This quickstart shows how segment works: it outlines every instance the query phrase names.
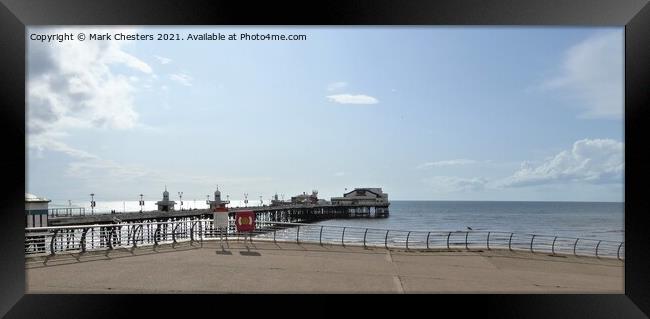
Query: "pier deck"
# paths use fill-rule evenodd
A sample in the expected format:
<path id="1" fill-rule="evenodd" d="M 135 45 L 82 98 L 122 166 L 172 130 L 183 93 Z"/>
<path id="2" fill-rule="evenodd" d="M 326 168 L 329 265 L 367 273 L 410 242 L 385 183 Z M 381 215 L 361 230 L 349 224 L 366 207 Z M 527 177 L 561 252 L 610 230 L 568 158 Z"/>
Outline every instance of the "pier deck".
<path id="1" fill-rule="evenodd" d="M 293 292 L 438 293 L 496 292 L 517 293 L 624 293 L 624 262 L 612 259 L 600 259 L 589 257 L 559 256 L 502 250 L 480 251 L 411 251 L 305 244 L 259 242 L 247 243 L 230 241 L 223 252 L 218 241 L 206 241 L 201 248 L 184 243 L 173 248 L 169 245 L 137 248 L 131 252 L 125 249 L 87 253 L 83 255 L 69 254 L 56 255 L 44 263 L 44 257 L 31 257 L 26 260 L 27 293 L 169 293 L 268 292 L 286 293 Z"/>

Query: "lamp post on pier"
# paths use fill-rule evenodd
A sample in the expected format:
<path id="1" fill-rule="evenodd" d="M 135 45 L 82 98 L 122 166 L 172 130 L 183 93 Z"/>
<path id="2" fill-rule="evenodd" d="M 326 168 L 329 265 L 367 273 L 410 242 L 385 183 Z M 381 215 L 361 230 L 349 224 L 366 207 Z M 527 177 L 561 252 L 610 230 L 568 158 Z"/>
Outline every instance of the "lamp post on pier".
<path id="1" fill-rule="evenodd" d="M 180 201 L 180 209 L 182 212 L 183 208 L 183 203 L 182 198 L 183 192 L 178 192 L 179 197 Z"/>
<path id="2" fill-rule="evenodd" d="M 143 211 L 144 202 L 143 199 L 143 194 L 140 194 L 140 203 L 139 201 L 140 209 L 141 214 Z"/>
<path id="3" fill-rule="evenodd" d="M 91 198 L 91 214 L 94 214 L 94 208 L 96 205 L 94 199 L 94 195 L 96 194 L 92 193 L 90 194 Z"/>

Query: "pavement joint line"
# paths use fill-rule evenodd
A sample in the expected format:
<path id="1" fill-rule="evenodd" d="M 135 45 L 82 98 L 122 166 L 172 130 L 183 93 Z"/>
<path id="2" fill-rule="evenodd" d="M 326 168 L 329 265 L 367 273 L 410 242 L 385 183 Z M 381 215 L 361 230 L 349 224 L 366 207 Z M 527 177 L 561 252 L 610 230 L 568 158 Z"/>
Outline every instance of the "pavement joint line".
<path id="1" fill-rule="evenodd" d="M 404 288 L 400 278 L 398 274 L 399 274 L 396 264 L 393 261 L 392 255 L 390 250 L 386 250 L 386 257 L 387 261 L 391 264 L 394 270 L 393 280 L 395 284 L 398 293 L 403 294 L 404 292 Z"/>
<path id="2" fill-rule="evenodd" d="M 401 281 L 398 275 L 394 275 L 393 278 L 394 281 L 397 288 L 397 292 L 401 294 L 405 293 L 404 292 L 403 286 Z"/>
<path id="3" fill-rule="evenodd" d="M 386 250 L 386 258 L 388 262 L 392 264 L 393 262 L 392 256 L 390 252 L 390 250 Z"/>

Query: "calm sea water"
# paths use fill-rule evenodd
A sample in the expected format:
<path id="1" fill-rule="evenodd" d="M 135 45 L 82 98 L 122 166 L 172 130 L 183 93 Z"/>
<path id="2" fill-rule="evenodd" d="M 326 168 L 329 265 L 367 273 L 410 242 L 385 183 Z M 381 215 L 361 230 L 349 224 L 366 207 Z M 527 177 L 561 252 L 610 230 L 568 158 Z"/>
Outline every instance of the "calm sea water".
<path id="1" fill-rule="evenodd" d="M 584 202 L 512 202 L 490 201 L 391 201 L 389 218 L 379 219 L 356 219 L 323 221 L 319 224 L 335 224 L 340 225 L 405 230 L 434 231 L 465 230 L 469 227 L 475 230 L 517 232 L 544 235 L 589 238 L 618 241 L 624 241 L 624 203 Z"/>
<path id="2" fill-rule="evenodd" d="M 389 218 L 327 220 L 317 224 L 321 224 L 420 231 L 442 231 L 465 230 L 467 226 L 475 230 L 517 232 L 544 235 L 589 238 L 618 241 L 624 241 L 624 203 L 596 202 L 512 202 L 490 201 L 391 201 Z M 139 211 L 138 200 L 134 201 L 124 201 L 98 202 L 94 212 L 105 213 L 115 210 L 119 212 Z M 201 209 L 206 208 L 205 200 L 184 200 L 184 209 L 193 208 Z M 64 207 L 68 205 L 68 201 L 53 201 L 51 207 Z M 155 201 L 146 201 L 144 210 L 155 210 Z M 86 206 L 87 212 L 91 213 L 87 202 L 73 202 L 72 206 Z M 243 203 L 233 202 L 230 206 L 244 206 Z M 250 200 L 249 205 L 258 205 L 259 201 Z"/>

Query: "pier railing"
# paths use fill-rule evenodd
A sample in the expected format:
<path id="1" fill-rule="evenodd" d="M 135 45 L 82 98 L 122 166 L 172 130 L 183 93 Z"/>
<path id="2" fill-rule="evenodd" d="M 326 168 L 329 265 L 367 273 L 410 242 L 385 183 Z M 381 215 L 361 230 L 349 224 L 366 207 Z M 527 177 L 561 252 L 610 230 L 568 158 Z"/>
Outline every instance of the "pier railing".
<path id="1" fill-rule="evenodd" d="M 51 255 L 67 252 L 77 252 L 81 253 L 94 250 L 109 250 L 121 248 L 131 249 L 140 246 L 155 246 L 163 244 L 175 245 L 180 242 L 188 242 L 192 245 L 208 240 L 258 240 L 263 241 L 304 243 L 411 250 L 486 250 L 497 249 L 556 255 L 588 256 L 624 260 L 625 250 L 625 243 L 605 240 L 495 231 L 415 231 L 327 225 L 257 221 L 255 231 L 248 233 L 237 233 L 232 218 L 227 229 L 216 229 L 211 219 L 196 219 L 198 220 L 139 223 L 26 228 L 25 255 Z"/>
<path id="2" fill-rule="evenodd" d="M 80 216 L 85 216 L 85 208 L 83 207 L 61 207 L 57 208 L 50 208 L 48 209 L 48 213 L 49 217 L 59 217 Z"/>

